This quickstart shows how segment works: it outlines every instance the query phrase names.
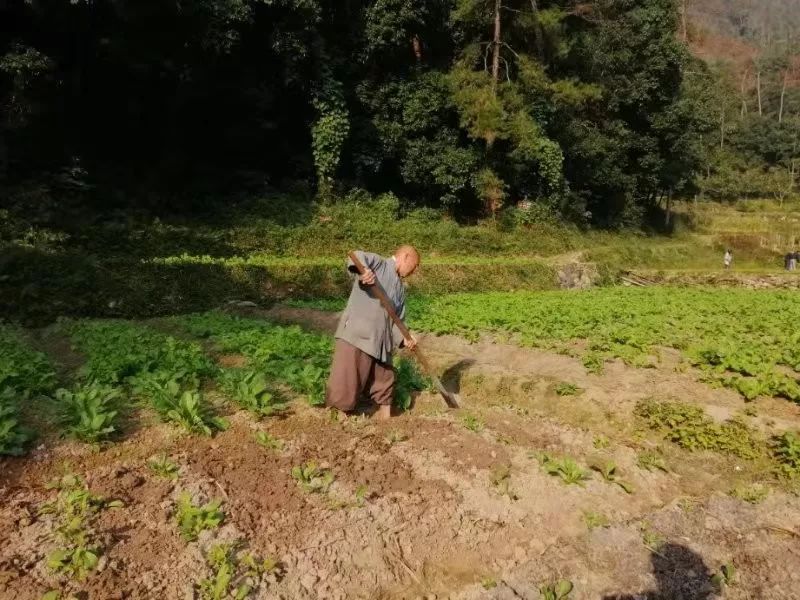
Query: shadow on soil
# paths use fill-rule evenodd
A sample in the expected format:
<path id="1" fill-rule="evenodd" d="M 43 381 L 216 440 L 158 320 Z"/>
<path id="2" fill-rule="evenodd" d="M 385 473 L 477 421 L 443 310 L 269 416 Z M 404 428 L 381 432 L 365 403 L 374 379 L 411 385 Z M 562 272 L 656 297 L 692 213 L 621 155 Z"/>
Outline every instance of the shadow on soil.
<path id="1" fill-rule="evenodd" d="M 651 558 L 654 576 L 657 582 L 657 589 L 645 591 L 634 594 L 618 594 L 606 595 L 602 600 L 710 600 L 715 594 L 715 590 L 711 582 L 711 573 L 700 555 L 681 545 L 675 544 L 666 544 L 657 551 L 653 551 Z"/>

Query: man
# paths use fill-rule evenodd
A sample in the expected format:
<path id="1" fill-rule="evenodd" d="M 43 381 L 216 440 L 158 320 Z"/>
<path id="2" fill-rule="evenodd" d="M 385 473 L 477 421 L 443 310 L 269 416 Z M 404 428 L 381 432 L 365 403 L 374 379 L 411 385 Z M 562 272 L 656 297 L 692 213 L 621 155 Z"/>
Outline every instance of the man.
<path id="1" fill-rule="evenodd" d="M 730 249 L 726 249 L 723 260 L 724 264 L 724 268 L 727 270 L 731 268 L 732 261 L 733 259 L 733 255 Z"/>
<path id="2" fill-rule="evenodd" d="M 326 393 L 326 405 L 346 413 L 354 409 L 361 393 L 366 391 L 378 407 L 378 418 L 385 419 L 390 416 L 394 390 L 395 375 L 392 365 L 392 351 L 401 345 L 412 350 L 416 344 L 415 339 L 404 339 L 370 288 L 380 284 L 402 320 L 405 315 L 405 288 L 402 280 L 412 274 L 419 265 L 420 256 L 414 246 L 404 245 L 399 247 L 391 258 L 385 259 L 375 254 L 359 251 L 355 254 L 368 270 L 354 281 L 347 305 L 340 319 L 335 336 L 335 346 L 332 366 Z M 348 259 L 347 269 L 352 273 L 358 273 L 355 265 Z"/>
<path id="3" fill-rule="evenodd" d="M 789 262 L 789 270 L 792 271 L 796 270 L 798 262 L 800 261 L 800 251 L 795 250 L 795 252 L 793 253 Z"/>

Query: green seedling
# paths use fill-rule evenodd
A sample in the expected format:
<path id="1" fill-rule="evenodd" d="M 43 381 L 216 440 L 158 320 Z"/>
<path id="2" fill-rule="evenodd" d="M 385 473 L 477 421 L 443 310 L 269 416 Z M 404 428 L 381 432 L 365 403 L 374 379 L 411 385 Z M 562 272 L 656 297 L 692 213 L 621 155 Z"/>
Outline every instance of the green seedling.
<path id="1" fill-rule="evenodd" d="M 617 466 L 611 460 L 603 463 L 591 465 L 591 468 L 601 474 L 601 475 L 606 482 L 617 485 L 627 493 L 632 494 L 634 490 L 630 484 L 620 479 Z"/>
<path id="2" fill-rule="evenodd" d="M 518 500 L 518 495 L 511 489 L 510 484 L 511 473 L 509 465 L 502 465 L 495 468 L 490 475 L 490 482 L 500 495 L 506 495 L 512 500 Z"/>
<path id="3" fill-rule="evenodd" d="M 754 485 L 738 487 L 731 490 L 730 495 L 745 502 L 752 504 L 759 504 L 767 498 L 769 494 L 769 488 L 760 484 L 754 484 Z"/>
<path id="4" fill-rule="evenodd" d="M 96 443 L 106 438 L 116 431 L 115 422 L 117 414 L 116 406 L 121 395 L 119 391 L 108 386 L 91 383 L 76 388 L 72 390 L 60 389 L 55 392 L 55 399 L 59 404 L 60 419 L 68 434 L 80 440 L 91 443 Z"/>
<path id="5" fill-rule="evenodd" d="M 356 504 L 357 506 L 362 507 L 369 496 L 369 491 L 367 486 L 363 484 L 358 486 L 355 492 Z"/>
<path id="6" fill-rule="evenodd" d="M 637 465 L 641 468 L 650 472 L 658 470 L 668 473 L 669 471 L 662 455 L 658 451 L 644 450 L 637 457 Z"/>
<path id="7" fill-rule="evenodd" d="M 610 524 L 608 518 L 600 513 L 588 511 L 583 514 L 584 521 L 590 531 L 596 528 L 607 528 Z"/>
<path id="8" fill-rule="evenodd" d="M 203 530 L 216 528 L 221 524 L 225 517 L 224 513 L 221 509 L 221 500 L 213 500 L 201 506 L 192 503 L 191 496 L 188 492 L 182 492 L 175 510 L 175 521 L 183 538 L 188 541 L 194 541 Z"/>
<path id="9" fill-rule="evenodd" d="M 610 440 L 606 437 L 602 435 L 596 437 L 593 441 L 593 448 L 600 450 L 607 449 L 611 444 Z"/>
<path id="10" fill-rule="evenodd" d="M 270 391 L 265 374 L 255 370 L 247 370 L 239 369 L 225 371 L 222 380 L 223 390 L 228 394 L 243 408 L 261 417 L 267 417 L 284 412 L 287 407 L 287 402 L 279 398 L 275 393 Z"/>
<path id="11" fill-rule="evenodd" d="M 92 570 L 97 566 L 101 549 L 92 538 L 91 525 L 99 512 L 106 508 L 116 508 L 122 506 L 121 501 L 108 501 L 101 497 L 91 494 L 80 477 L 72 474 L 67 474 L 47 486 L 52 489 L 58 489 L 59 493 L 55 500 L 41 505 L 40 514 L 54 515 L 57 522 L 56 533 L 59 540 L 64 546 L 56 549 L 48 557 L 46 566 L 57 573 L 62 573 L 79 581 L 85 579 Z"/>
<path id="12" fill-rule="evenodd" d="M 296 480 L 299 486 L 308 493 L 327 493 L 328 490 L 334 479 L 333 473 L 329 470 L 320 468 L 314 461 L 310 461 L 302 465 L 296 466 L 292 468 L 291 473 L 292 478 Z"/>
<path id="13" fill-rule="evenodd" d="M 210 547 L 206 555 L 206 562 L 212 570 L 212 577 L 202 580 L 199 584 L 200 599 L 205 600 L 225 600 L 231 598 L 235 600 L 242 600 L 250 595 L 262 573 L 274 573 L 278 567 L 277 562 L 271 559 L 258 560 L 250 553 L 238 550 L 240 544 L 235 542 L 228 544 L 216 544 Z"/>
<path id="14" fill-rule="evenodd" d="M 492 577 L 484 577 L 480 583 L 482 587 L 486 590 L 493 589 L 497 587 L 497 581 Z"/>
<path id="15" fill-rule="evenodd" d="M 555 388 L 555 393 L 559 396 L 565 397 L 566 396 L 575 396 L 579 394 L 582 390 L 577 385 L 570 383 L 562 382 L 557 384 Z"/>
<path id="16" fill-rule="evenodd" d="M 478 417 L 474 415 L 470 414 L 465 414 L 462 418 L 462 425 L 469 430 L 477 433 L 483 430 L 484 424 L 482 420 Z"/>
<path id="17" fill-rule="evenodd" d="M 280 439 L 264 431 L 255 431 L 254 438 L 256 443 L 269 450 L 282 451 L 284 448 L 284 442 Z"/>
<path id="18" fill-rule="evenodd" d="M 152 458 L 147 462 L 148 468 L 155 474 L 165 479 L 178 479 L 179 467 L 173 462 L 169 460 L 165 453 Z"/>
<path id="19" fill-rule="evenodd" d="M 725 587 L 735 585 L 737 573 L 734 564 L 725 564 L 721 566 L 719 571 L 711 577 L 711 582 L 719 591 L 723 591 Z"/>
<path id="20" fill-rule="evenodd" d="M 389 432 L 385 438 L 389 445 L 393 445 L 407 440 L 408 436 L 403 432 L 397 429 L 394 429 Z"/>
<path id="21" fill-rule="evenodd" d="M 557 582 L 540 587 L 541 600 L 563 600 L 569 597 L 574 588 L 572 582 L 568 580 L 561 580 Z"/>
<path id="22" fill-rule="evenodd" d="M 577 485 L 584 486 L 583 482 L 589 478 L 589 473 L 579 466 L 575 460 L 569 457 L 558 459 L 552 457 L 546 453 L 541 453 L 538 458 L 543 469 L 546 473 L 561 478 L 564 483 L 570 485 Z"/>
<path id="23" fill-rule="evenodd" d="M 652 552 L 658 552 L 665 543 L 664 537 L 657 532 L 651 530 L 647 527 L 644 527 L 642 531 L 642 540 L 645 547 Z"/>

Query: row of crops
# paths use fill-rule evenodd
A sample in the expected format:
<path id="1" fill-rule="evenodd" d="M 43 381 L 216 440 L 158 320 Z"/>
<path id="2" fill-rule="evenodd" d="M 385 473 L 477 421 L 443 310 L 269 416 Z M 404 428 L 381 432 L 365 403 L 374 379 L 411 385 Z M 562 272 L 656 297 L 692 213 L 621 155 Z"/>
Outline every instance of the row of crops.
<path id="1" fill-rule="evenodd" d="M 647 366 L 659 360 L 659 348 L 676 348 L 687 361 L 702 369 L 708 382 L 736 389 L 748 400 L 761 396 L 779 396 L 800 403 L 800 296 L 793 292 L 674 288 L 658 287 L 640 289 L 606 288 L 580 293 L 549 292 L 481 293 L 414 299 L 411 307 L 412 325 L 421 330 L 439 334 L 456 334 L 475 340 L 484 332 L 510 338 L 522 345 L 552 348 L 565 352 L 574 352 L 574 340 L 587 340 L 587 350 L 581 353 L 585 366 L 593 371 L 601 371 L 605 360 L 618 358 L 634 366 Z"/>
<path id="2" fill-rule="evenodd" d="M 229 426 L 221 415 L 231 403 L 261 419 L 286 411 L 290 394 L 302 395 L 313 405 L 322 405 L 332 349 L 332 339 L 297 328 L 213 312 L 172 318 L 165 325 L 181 335 L 170 335 L 161 330 L 132 322 L 95 320 L 63 321 L 58 324 L 59 333 L 66 335 L 84 360 L 82 367 L 58 380 L 53 363 L 42 353 L 34 350 L 24 331 L 8 325 L 0 325 L 0 454 L 22 455 L 35 433 L 23 425 L 22 413 L 36 411 L 50 415 L 62 433 L 86 442 L 95 443 L 112 440 L 125 429 L 135 411 L 146 407 L 165 421 L 173 423 L 192 433 L 210 435 Z M 396 403 L 400 408 L 408 408 L 412 392 L 423 388 L 426 384 L 410 362 L 399 361 Z M 245 359 L 239 367 L 222 367 L 208 353 L 238 354 Z"/>

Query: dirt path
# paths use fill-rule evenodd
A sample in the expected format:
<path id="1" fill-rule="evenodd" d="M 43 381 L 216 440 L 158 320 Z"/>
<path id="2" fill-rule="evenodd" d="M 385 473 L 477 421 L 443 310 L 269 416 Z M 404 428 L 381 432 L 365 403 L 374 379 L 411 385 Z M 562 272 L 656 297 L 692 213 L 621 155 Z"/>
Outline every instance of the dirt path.
<path id="1" fill-rule="evenodd" d="M 193 598 L 192 585 L 211 574 L 202 555 L 212 543 L 239 539 L 258 555 L 279 558 L 284 574 L 261 578 L 252 597 L 270 599 L 539 599 L 541 586 L 565 578 L 575 585 L 571 599 L 709 599 L 717 596 L 709 578 L 724 564 L 735 564 L 739 580 L 724 595 L 733 599 L 800 598 L 800 498 L 775 489 L 758 505 L 727 496 L 732 487 L 751 484 L 758 475 L 750 463 L 710 453 L 687 453 L 637 431 L 630 412 L 639 398 L 671 396 L 696 402 L 720 420 L 741 410 L 742 402 L 735 394 L 706 386 L 668 360 L 656 369 L 634 369 L 614 363 L 601 375 L 589 375 L 576 358 L 485 341 L 473 345 L 454 337 L 423 337 L 422 342 L 451 386 L 459 386 L 467 407 L 448 411 L 437 396 L 423 392 L 412 410 L 383 424 L 363 417 L 334 422 L 327 411 L 294 401 L 292 415 L 257 422 L 244 412 L 232 415 L 232 428 L 212 438 L 184 437 L 168 425 L 150 425 L 100 453 L 77 443 L 60 442 L 37 449 L 30 458 L 0 460 L 0 598 L 38 599 L 46 590 L 61 587 L 95 598 Z M 82 584 L 70 584 L 47 571 L 44 558 L 54 549 L 51 519 L 37 513 L 41 503 L 55 495 L 43 485 L 66 468 L 83 475 L 94 493 L 123 500 L 125 507 L 102 514 L 96 526 L 104 545 L 103 568 Z M 220 498 L 227 517 L 221 527 L 188 544 L 178 536 L 172 508 L 183 489 L 201 501 Z M 633 493 L 596 475 L 574 486 L 544 472 L 533 455 L 542 452 L 573 457 L 582 466 L 613 461 Z M 291 467 L 313 459 L 336 476 L 328 494 L 306 494 L 290 476 Z M 335 314 L 279 307 L 250 313 L 330 332 L 336 326 Z M 778 402 L 759 404 L 759 419 L 797 428 L 800 418 L 795 408 Z M 145 465 L 150 457 L 163 453 L 181 468 L 175 481 L 157 478 Z M 668 471 L 646 471 L 636 466 L 638 453 L 660 446 Z M 268 450 L 255 443 L 254 432 L 263 430 L 286 442 L 282 451 Z M 553 386 L 566 380 L 582 389 L 577 396 L 558 397 Z"/>

